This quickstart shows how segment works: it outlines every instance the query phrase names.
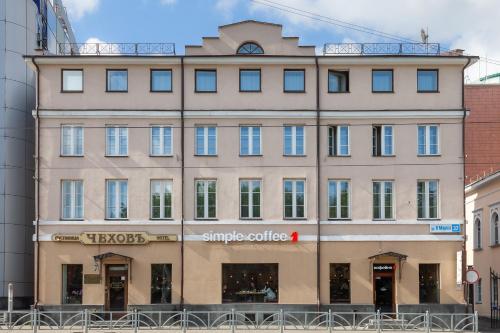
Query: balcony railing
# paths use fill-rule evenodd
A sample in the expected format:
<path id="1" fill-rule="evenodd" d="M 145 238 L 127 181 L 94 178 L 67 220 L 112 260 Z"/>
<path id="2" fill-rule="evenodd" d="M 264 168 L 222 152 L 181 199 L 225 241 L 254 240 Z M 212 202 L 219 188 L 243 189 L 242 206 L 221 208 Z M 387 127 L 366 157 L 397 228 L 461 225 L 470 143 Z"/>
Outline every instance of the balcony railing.
<path id="1" fill-rule="evenodd" d="M 63 55 L 133 55 L 137 56 L 142 55 L 156 55 L 160 56 L 171 55 L 175 55 L 175 43 L 62 43 L 58 45 L 58 54 Z"/>
<path id="2" fill-rule="evenodd" d="M 436 56 L 440 55 L 440 43 L 328 43 L 324 45 L 323 55 L 328 55 L 403 55 L 417 55 Z"/>

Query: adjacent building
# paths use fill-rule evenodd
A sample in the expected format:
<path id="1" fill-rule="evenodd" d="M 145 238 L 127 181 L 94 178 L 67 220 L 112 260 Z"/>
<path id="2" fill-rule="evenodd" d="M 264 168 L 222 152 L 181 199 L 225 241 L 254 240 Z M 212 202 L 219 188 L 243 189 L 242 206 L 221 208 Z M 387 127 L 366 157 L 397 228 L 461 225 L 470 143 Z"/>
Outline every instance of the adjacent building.
<path id="1" fill-rule="evenodd" d="M 441 55 L 433 44 L 327 44 L 323 55 L 315 55 L 315 46 L 300 46 L 297 37 L 282 37 L 282 25 L 251 21 L 221 26 L 217 37 L 204 37 L 202 45 L 186 46 L 185 55 L 113 55 L 60 55 L 26 57 L 27 62 L 37 68 L 39 97 L 34 114 L 37 125 L 37 208 L 35 241 L 37 282 L 36 304 L 44 308 L 84 307 L 121 311 L 127 308 L 268 309 L 308 309 L 408 311 L 463 311 L 462 263 L 464 210 L 463 127 L 463 70 L 477 59 L 457 54 Z"/>
<path id="2" fill-rule="evenodd" d="M 34 185 L 33 180 L 35 165 L 33 160 L 35 143 L 34 121 L 31 114 L 35 106 L 36 85 L 34 71 L 24 62 L 23 55 L 37 52 L 57 54 L 57 43 L 75 42 L 61 0 L 1 0 L 0 5 L 0 217 L 0 308 L 5 308 L 7 303 L 8 284 L 12 282 L 14 289 L 15 307 L 26 307 L 32 304 L 33 288 L 33 245 L 31 239 L 34 230 L 32 222 L 34 218 Z"/>

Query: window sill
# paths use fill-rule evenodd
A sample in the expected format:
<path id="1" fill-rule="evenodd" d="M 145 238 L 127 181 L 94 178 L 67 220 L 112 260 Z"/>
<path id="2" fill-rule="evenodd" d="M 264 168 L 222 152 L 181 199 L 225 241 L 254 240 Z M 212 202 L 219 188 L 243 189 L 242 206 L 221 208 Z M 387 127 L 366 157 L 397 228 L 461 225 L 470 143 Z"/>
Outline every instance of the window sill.
<path id="1" fill-rule="evenodd" d="M 499 244 L 495 244 L 488 246 L 491 248 L 500 248 L 500 243 Z"/>
<path id="2" fill-rule="evenodd" d="M 417 93 L 440 93 L 440 92 L 439 90 L 431 91 L 432 90 L 426 91 L 418 91 L 417 89 Z"/>
<path id="3" fill-rule="evenodd" d="M 150 90 L 150 93 L 171 93 L 174 91 L 172 90 Z"/>
<path id="4" fill-rule="evenodd" d="M 129 219 L 127 218 L 106 218 L 103 220 L 108 221 L 129 221 Z"/>
<path id="5" fill-rule="evenodd" d="M 283 220 L 296 221 L 307 221 L 307 218 L 303 217 L 298 218 L 288 217 L 283 217 Z"/>
<path id="6" fill-rule="evenodd" d="M 303 94 L 307 92 L 305 90 L 301 91 L 288 91 L 284 90 L 283 93 L 294 93 Z"/>
<path id="7" fill-rule="evenodd" d="M 128 90 L 107 90 L 104 92 L 109 93 L 128 93 Z"/>
<path id="8" fill-rule="evenodd" d="M 328 218 L 328 221 L 352 221 L 352 219 L 350 218 Z"/>
<path id="9" fill-rule="evenodd" d="M 483 248 L 474 248 L 473 251 L 475 252 L 479 252 L 483 251 Z"/>
<path id="10" fill-rule="evenodd" d="M 218 92 L 216 91 L 196 91 L 195 89 L 194 93 L 200 93 L 204 94 L 207 93 L 211 94 L 210 93 L 214 94 Z"/>
<path id="11" fill-rule="evenodd" d="M 392 218 L 388 219 L 372 219 L 373 222 L 377 222 L 388 221 L 396 221 L 396 219 Z"/>
<path id="12" fill-rule="evenodd" d="M 195 221 L 217 221 L 220 219 L 216 218 L 194 218 Z"/>
<path id="13" fill-rule="evenodd" d="M 105 157 L 116 158 L 114 157 L 122 158 L 129 157 L 129 155 L 105 155 Z"/>
<path id="14" fill-rule="evenodd" d="M 152 218 L 151 216 L 150 220 L 153 221 L 174 221 L 174 219 L 172 218 Z"/>
<path id="15" fill-rule="evenodd" d="M 263 154 L 239 154 L 239 157 L 263 157 Z"/>
<path id="16" fill-rule="evenodd" d="M 394 155 L 372 155 L 372 157 L 377 158 L 387 158 L 396 157 L 396 155 L 392 154 Z"/>
<path id="17" fill-rule="evenodd" d="M 348 94 L 351 92 L 349 91 L 328 91 L 329 94 Z"/>
<path id="18" fill-rule="evenodd" d="M 75 219 L 67 218 L 61 218 L 61 221 L 80 221 L 82 222 L 86 220 L 83 218 L 79 219 L 81 218 L 76 219 L 75 217 Z"/>
<path id="19" fill-rule="evenodd" d="M 62 154 L 58 157 L 65 158 L 69 158 L 73 157 L 80 158 L 84 157 L 84 155 L 62 155 Z"/>
<path id="20" fill-rule="evenodd" d="M 292 155 L 294 154 L 283 154 L 283 157 L 307 157 L 307 155 L 303 154 L 299 155 L 299 154 Z"/>
<path id="21" fill-rule="evenodd" d="M 71 91 L 72 90 L 64 91 L 66 90 L 61 90 L 60 93 L 71 93 L 69 94 L 74 93 L 82 93 L 85 91 L 81 90 L 77 90 Z"/>
<path id="22" fill-rule="evenodd" d="M 352 157 L 350 154 L 348 155 L 328 155 L 328 157 L 337 158 L 348 158 Z"/>
<path id="23" fill-rule="evenodd" d="M 263 91 L 261 90 L 239 90 L 240 93 L 260 93 Z"/>
<path id="24" fill-rule="evenodd" d="M 240 217 L 240 220 L 243 221 L 261 221 L 264 219 L 262 218 L 248 218 Z"/>
<path id="25" fill-rule="evenodd" d="M 417 218 L 417 221 L 439 221 L 442 219 L 440 218 Z"/>
<path id="26" fill-rule="evenodd" d="M 194 154 L 195 157 L 218 157 L 218 155 L 217 154 L 207 155 L 209 154 L 204 155 L 206 154 Z"/>
<path id="27" fill-rule="evenodd" d="M 417 154 L 417 157 L 441 157 L 441 154 Z"/>
<path id="28" fill-rule="evenodd" d="M 154 157 L 152 158 L 161 157 L 166 157 L 170 158 L 174 156 L 173 154 L 165 155 L 156 155 L 150 154 L 149 157 Z"/>
<path id="29" fill-rule="evenodd" d="M 377 94 L 392 94 L 396 92 L 392 91 L 373 91 L 372 89 L 372 93 Z"/>

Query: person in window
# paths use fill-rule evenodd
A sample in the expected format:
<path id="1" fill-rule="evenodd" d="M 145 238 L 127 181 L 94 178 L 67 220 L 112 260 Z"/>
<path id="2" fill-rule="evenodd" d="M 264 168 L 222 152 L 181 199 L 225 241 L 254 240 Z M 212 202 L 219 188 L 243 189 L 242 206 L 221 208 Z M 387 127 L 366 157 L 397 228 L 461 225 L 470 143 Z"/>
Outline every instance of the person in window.
<path id="1" fill-rule="evenodd" d="M 266 283 L 264 288 L 262 291 L 264 294 L 264 302 L 272 302 L 276 301 L 276 294 L 270 287 L 268 283 Z"/>

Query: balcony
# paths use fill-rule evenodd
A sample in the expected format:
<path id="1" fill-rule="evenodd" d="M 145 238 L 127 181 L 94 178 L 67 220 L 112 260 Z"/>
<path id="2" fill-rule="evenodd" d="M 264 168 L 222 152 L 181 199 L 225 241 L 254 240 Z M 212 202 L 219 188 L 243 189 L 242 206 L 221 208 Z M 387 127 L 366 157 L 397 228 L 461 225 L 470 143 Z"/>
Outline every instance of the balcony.
<path id="1" fill-rule="evenodd" d="M 328 43 L 324 45 L 323 55 L 339 56 L 346 55 L 370 56 L 375 55 L 394 55 L 431 56 L 437 56 L 441 55 L 440 44 L 438 43 Z"/>
<path id="2" fill-rule="evenodd" d="M 58 46 L 58 55 L 88 55 L 117 56 L 121 55 L 132 56 L 171 56 L 175 55 L 175 43 L 60 43 Z"/>

